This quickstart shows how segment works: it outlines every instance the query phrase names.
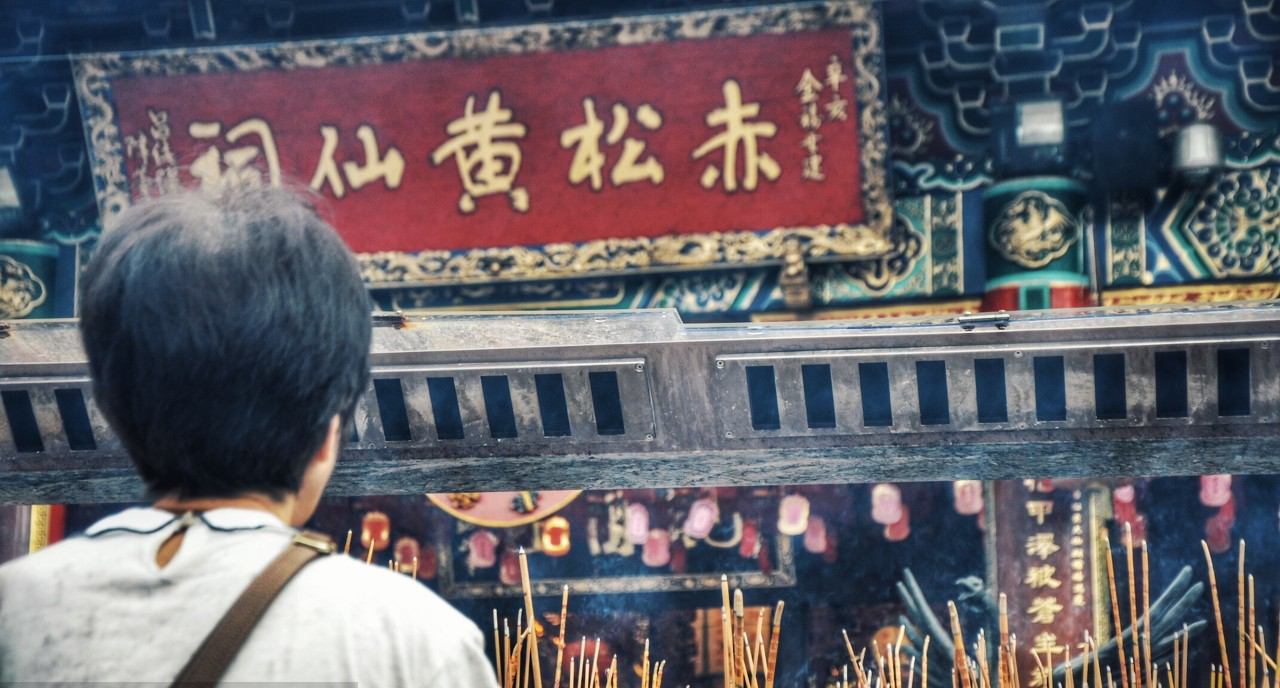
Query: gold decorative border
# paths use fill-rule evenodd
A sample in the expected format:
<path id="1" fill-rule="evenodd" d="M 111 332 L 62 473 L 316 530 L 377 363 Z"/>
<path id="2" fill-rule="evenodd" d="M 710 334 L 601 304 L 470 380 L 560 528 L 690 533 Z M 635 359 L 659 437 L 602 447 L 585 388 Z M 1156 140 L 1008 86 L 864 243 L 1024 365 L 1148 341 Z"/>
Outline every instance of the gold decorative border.
<path id="1" fill-rule="evenodd" d="M 869 0 L 825 0 L 803 4 L 702 11 L 657 16 L 431 32 L 382 37 L 146 52 L 89 54 L 72 58 L 73 73 L 89 141 L 96 193 L 104 225 L 120 214 L 131 202 L 121 138 L 115 114 L 111 81 L 118 76 L 308 69 L 339 65 L 368 65 L 415 60 L 519 54 L 696 39 L 850 27 L 859 116 L 864 223 L 708 233 L 454 251 L 375 252 L 358 255 L 363 277 L 372 287 L 404 287 L 487 281 L 579 277 L 608 272 L 681 269 L 780 263 L 786 254 L 798 252 L 810 259 L 833 260 L 875 257 L 893 250 L 888 235 L 893 213 L 887 182 L 887 148 L 882 46 L 879 13 Z"/>

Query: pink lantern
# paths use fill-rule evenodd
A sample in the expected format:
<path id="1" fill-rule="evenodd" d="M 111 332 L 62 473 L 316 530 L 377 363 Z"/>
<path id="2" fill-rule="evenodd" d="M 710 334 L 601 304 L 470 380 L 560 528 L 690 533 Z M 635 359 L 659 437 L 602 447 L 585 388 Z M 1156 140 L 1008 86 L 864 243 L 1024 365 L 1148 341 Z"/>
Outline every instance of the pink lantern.
<path id="1" fill-rule="evenodd" d="M 824 520 L 819 516 L 812 516 L 809 521 L 809 525 L 804 534 L 803 545 L 806 551 L 815 554 L 822 554 L 827 548 L 827 533 Z"/>
<path id="2" fill-rule="evenodd" d="M 872 513 L 872 520 L 877 523 L 886 526 L 897 523 L 903 519 L 904 508 L 902 502 L 900 489 L 890 483 L 881 483 L 873 486 L 871 495 Z"/>
<path id="3" fill-rule="evenodd" d="M 983 491 L 981 481 L 973 480 L 958 480 L 953 483 L 953 495 L 957 514 L 969 516 L 981 513 L 984 507 Z"/>
<path id="4" fill-rule="evenodd" d="M 781 534 L 791 536 L 803 534 L 808 527 L 810 508 L 809 500 L 802 495 L 795 494 L 784 497 L 779 503 L 779 519 L 776 527 Z"/>
<path id="5" fill-rule="evenodd" d="M 650 523 L 649 512 L 643 504 L 632 503 L 627 506 L 625 529 L 625 536 L 630 543 L 638 545 L 644 545 L 649 537 Z"/>
<path id="6" fill-rule="evenodd" d="M 651 567 L 659 567 L 667 565 L 671 560 L 671 542 L 669 533 L 663 529 L 653 529 L 649 531 L 648 536 L 643 546 L 641 558 L 644 564 Z"/>
<path id="7" fill-rule="evenodd" d="M 471 569 L 481 569 L 493 566 L 496 562 L 496 548 L 499 540 L 491 531 L 480 529 L 472 534 L 469 539 L 467 566 Z"/>
<path id="8" fill-rule="evenodd" d="M 707 537 L 719 519 L 719 509 L 717 503 L 713 500 L 705 497 L 697 500 L 691 505 L 683 527 L 684 534 L 693 539 L 701 539 Z"/>
<path id="9" fill-rule="evenodd" d="M 1199 496 L 1200 501 L 1206 506 L 1213 507 L 1221 507 L 1227 504 L 1231 499 L 1232 476 L 1228 474 L 1200 476 L 1201 488 Z"/>

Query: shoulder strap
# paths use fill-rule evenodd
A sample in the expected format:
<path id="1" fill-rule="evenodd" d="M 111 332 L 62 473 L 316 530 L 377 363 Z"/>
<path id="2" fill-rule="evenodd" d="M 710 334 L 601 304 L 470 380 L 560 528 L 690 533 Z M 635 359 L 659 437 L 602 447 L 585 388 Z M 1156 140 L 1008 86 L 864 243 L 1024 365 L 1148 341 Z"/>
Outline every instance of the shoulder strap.
<path id="1" fill-rule="evenodd" d="M 263 614 L 287 583 L 308 563 L 322 555 L 331 554 L 335 548 L 334 543 L 325 535 L 303 530 L 294 535 L 291 544 L 252 581 L 205 639 L 172 684 L 172 688 L 216 685 Z"/>

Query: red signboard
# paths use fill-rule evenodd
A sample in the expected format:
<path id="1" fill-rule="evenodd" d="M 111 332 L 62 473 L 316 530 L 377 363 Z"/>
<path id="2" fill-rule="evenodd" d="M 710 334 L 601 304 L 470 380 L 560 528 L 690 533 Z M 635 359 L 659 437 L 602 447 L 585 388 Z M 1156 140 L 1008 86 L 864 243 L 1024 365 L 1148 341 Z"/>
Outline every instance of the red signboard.
<path id="1" fill-rule="evenodd" d="M 780 259 L 785 244 L 817 256 L 863 256 L 883 251 L 887 215 L 883 163 L 883 112 L 875 69 L 878 31 L 866 5 L 845 2 L 645 19 L 266 46 L 78 58 L 77 78 L 93 145 L 100 196 L 108 218 L 129 202 L 179 186 L 302 184 L 322 195 L 332 220 L 375 282 L 428 282 L 489 278 L 538 278 L 613 269 L 765 262 Z"/>

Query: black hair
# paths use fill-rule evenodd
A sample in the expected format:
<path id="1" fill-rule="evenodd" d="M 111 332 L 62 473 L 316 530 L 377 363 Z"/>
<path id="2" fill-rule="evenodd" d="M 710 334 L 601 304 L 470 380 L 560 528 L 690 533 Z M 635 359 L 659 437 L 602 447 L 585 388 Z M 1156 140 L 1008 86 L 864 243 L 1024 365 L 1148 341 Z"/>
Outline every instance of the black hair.
<path id="1" fill-rule="evenodd" d="M 345 426 L 369 378 L 370 304 L 353 254 L 308 201 L 293 192 L 269 188 L 224 193 L 215 197 L 190 191 L 144 202 L 127 210 L 104 233 L 82 279 L 80 332 L 89 363 L 96 403 L 125 447 L 152 496 L 223 497 L 259 491 L 275 498 L 298 490 L 309 460 L 324 442 L 331 418 L 338 414 Z"/>

